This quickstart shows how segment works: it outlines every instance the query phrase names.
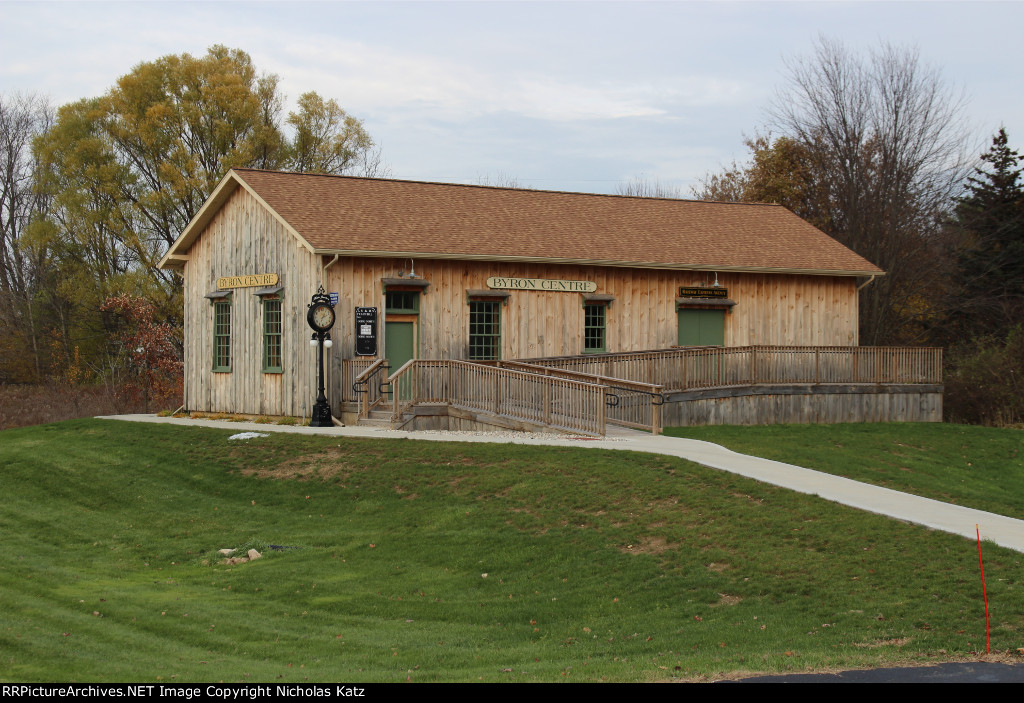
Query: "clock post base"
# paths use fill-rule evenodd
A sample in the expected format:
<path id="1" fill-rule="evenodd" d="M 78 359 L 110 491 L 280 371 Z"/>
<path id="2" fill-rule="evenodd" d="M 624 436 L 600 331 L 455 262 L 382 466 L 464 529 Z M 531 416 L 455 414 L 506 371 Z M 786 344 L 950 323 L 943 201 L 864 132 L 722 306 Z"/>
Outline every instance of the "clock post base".
<path id="1" fill-rule="evenodd" d="M 326 401 L 322 402 L 317 401 L 312 410 L 312 415 L 310 425 L 312 427 L 333 427 L 332 417 L 329 405 Z"/>

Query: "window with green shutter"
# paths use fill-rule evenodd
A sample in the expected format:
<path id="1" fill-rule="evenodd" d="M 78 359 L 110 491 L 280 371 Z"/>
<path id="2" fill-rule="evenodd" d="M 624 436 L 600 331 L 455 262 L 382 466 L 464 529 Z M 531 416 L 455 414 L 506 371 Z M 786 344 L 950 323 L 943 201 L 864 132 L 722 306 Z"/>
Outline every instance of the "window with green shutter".
<path id="1" fill-rule="evenodd" d="M 214 318 L 214 323 L 213 327 L 214 337 L 213 371 L 220 372 L 231 372 L 231 303 L 227 299 L 213 302 Z"/>
<path id="2" fill-rule="evenodd" d="M 263 317 L 263 372 L 268 373 L 279 373 L 283 371 L 282 354 L 282 301 L 278 298 L 267 298 L 262 299 Z"/>

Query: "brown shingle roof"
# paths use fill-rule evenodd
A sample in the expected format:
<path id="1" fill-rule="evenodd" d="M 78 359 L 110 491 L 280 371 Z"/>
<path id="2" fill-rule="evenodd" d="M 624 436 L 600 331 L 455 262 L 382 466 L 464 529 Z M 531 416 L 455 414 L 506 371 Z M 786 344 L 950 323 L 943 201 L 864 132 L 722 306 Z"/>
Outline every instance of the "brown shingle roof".
<path id="1" fill-rule="evenodd" d="M 316 251 L 385 255 L 390 253 L 436 258 L 548 261 L 689 269 L 758 270 L 868 275 L 881 273 L 880 269 L 783 207 L 774 205 L 723 203 L 586 194 L 236 169 L 235 173 Z M 193 221 L 169 253 L 184 254 L 193 237 L 184 236 L 204 223 Z"/>

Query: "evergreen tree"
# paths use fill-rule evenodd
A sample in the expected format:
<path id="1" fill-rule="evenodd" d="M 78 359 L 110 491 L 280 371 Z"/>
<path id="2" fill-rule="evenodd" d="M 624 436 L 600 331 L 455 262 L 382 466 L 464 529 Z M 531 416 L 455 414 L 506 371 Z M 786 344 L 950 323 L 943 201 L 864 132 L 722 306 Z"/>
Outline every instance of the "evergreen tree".
<path id="1" fill-rule="evenodd" d="M 961 235 L 959 256 L 959 304 L 955 305 L 959 330 L 974 336 L 993 333 L 1002 339 L 1014 325 L 1024 323 L 1024 187 L 1021 182 L 1021 156 L 1009 147 L 1005 129 L 999 129 L 988 152 L 980 156 L 983 162 L 967 180 L 965 195 L 959 199 L 955 213 L 955 222 Z"/>

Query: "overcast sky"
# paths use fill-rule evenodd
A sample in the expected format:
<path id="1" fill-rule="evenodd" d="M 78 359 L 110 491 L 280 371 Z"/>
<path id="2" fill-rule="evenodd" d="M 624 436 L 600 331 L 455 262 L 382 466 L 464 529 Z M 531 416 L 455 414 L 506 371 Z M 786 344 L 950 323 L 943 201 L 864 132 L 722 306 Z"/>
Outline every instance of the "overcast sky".
<path id="1" fill-rule="evenodd" d="M 260 71 L 278 74 L 290 105 L 305 91 L 316 90 L 364 121 L 396 178 L 467 183 L 513 178 L 526 187 L 612 193 L 618 184 L 640 175 L 687 192 L 700 176 L 746 154 L 742 137 L 767 130 L 766 107 L 785 78 L 785 59 L 811 54 L 817 36 L 841 40 L 851 49 L 866 50 L 882 41 L 918 49 L 924 62 L 938 67 L 951 86 L 964 92 L 971 142 L 981 151 L 1001 124 L 1007 128 L 1012 145 L 1024 149 L 1024 41 L 1024 2 L 1005 2 L 75 2 L 0 2 L 0 93 L 23 91 L 48 95 L 56 105 L 102 94 L 138 63 L 177 53 L 201 54 L 216 43 L 248 51 Z"/>

